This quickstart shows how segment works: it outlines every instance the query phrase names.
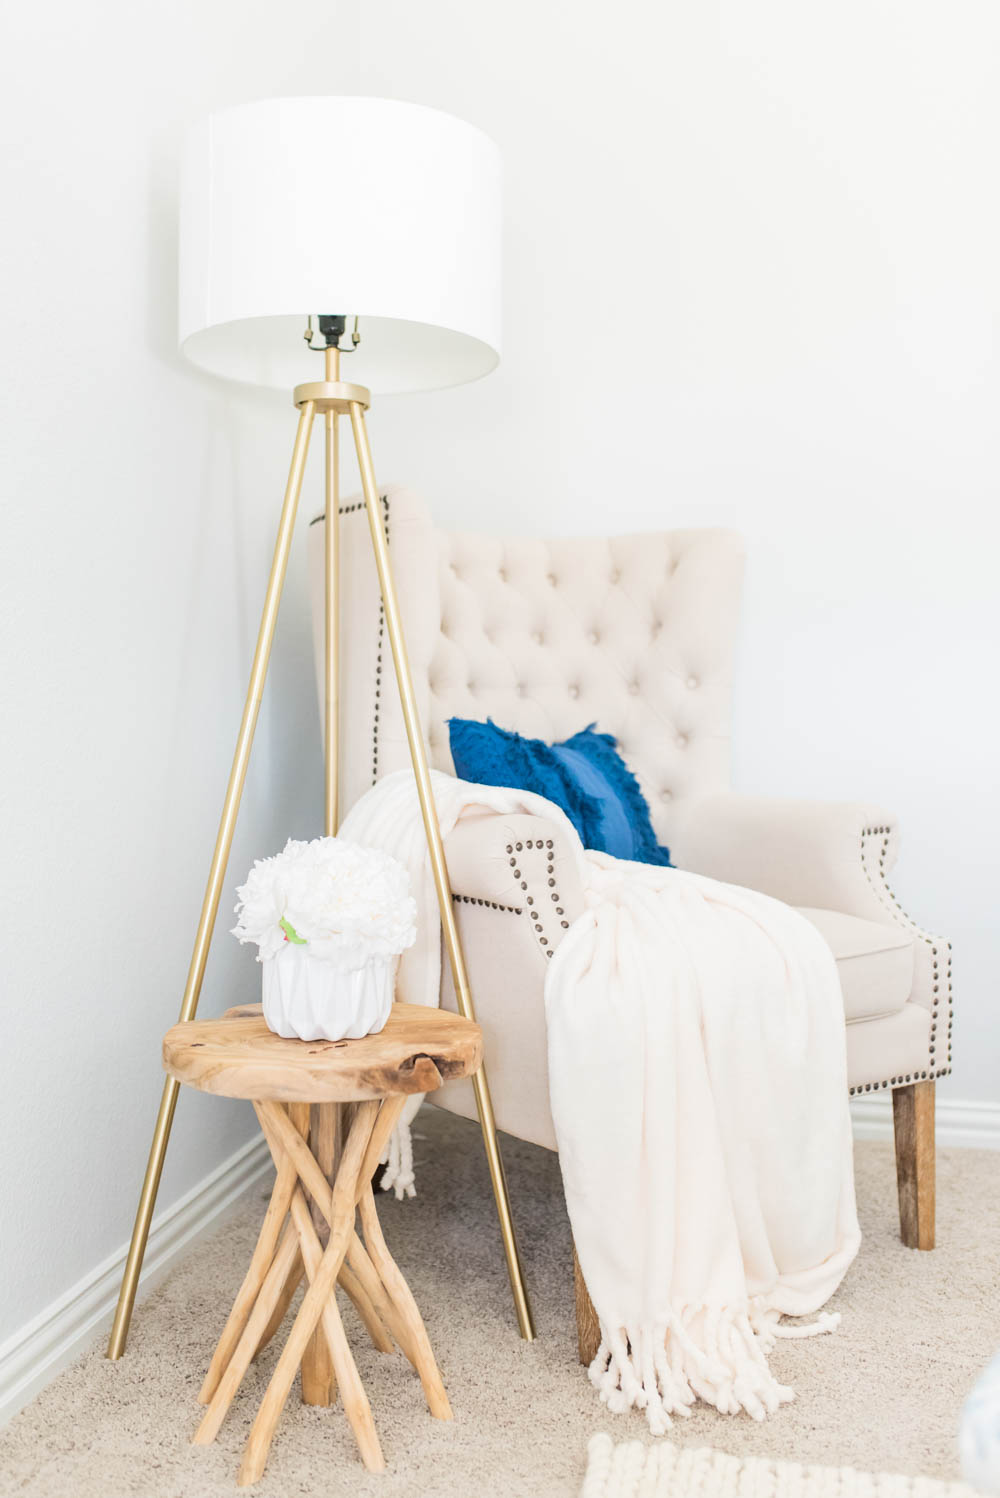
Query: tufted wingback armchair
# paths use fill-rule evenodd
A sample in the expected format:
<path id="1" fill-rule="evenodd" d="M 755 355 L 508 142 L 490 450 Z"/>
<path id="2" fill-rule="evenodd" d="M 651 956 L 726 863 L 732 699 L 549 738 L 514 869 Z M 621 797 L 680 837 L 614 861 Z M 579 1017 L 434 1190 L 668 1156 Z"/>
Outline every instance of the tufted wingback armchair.
<path id="1" fill-rule="evenodd" d="M 723 530 L 686 530 L 620 537 L 542 540 L 434 530 L 424 505 L 404 490 L 388 490 L 382 502 L 422 722 L 435 767 L 453 773 L 446 722 L 451 715 L 494 719 L 501 726 L 548 739 L 564 737 L 592 722 L 615 736 L 647 799 L 656 833 L 681 867 L 761 891 L 798 907 L 828 941 L 837 962 L 844 997 L 850 1092 L 893 1089 L 901 1236 L 912 1247 L 934 1246 L 934 1080 L 950 1069 L 951 995 L 949 943 L 918 928 L 900 909 L 886 881 L 899 845 L 895 818 L 868 804 L 799 802 L 734 794 L 729 783 L 731 685 L 743 566 L 739 536 Z M 548 1099 L 543 983 L 546 964 L 584 903 L 559 828 L 535 816 L 496 816 L 460 824 L 445 843 L 499 1128 L 553 1150 L 556 1146 Z M 380 776 L 408 765 L 408 752 L 362 503 L 342 508 L 342 780 L 344 810 Z M 309 534 L 318 662 L 322 661 L 323 517 Z M 470 1083 L 459 1081 L 435 1093 L 433 1103 L 473 1119 L 476 1115 Z M 441 1002 L 456 1007 L 446 963 Z"/>

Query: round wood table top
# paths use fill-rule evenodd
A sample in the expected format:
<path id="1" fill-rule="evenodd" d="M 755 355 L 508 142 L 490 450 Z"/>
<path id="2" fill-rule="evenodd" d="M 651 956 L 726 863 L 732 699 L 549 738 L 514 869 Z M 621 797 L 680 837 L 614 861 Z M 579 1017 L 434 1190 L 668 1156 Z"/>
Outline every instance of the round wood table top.
<path id="1" fill-rule="evenodd" d="M 336 1041 L 287 1039 L 268 1030 L 259 1005 L 231 1008 L 223 1017 L 179 1023 L 166 1032 L 163 1043 L 163 1068 L 179 1082 L 213 1094 L 242 1099 L 311 1102 L 339 1102 L 369 1100 L 396 1094 L 416 1094 L 435 1090 L 448 1080 L 464 1077 L 478 1069 L 482 1056 L 482 1033 L 479 1026 L 446 1010 L 395 1002 L 385 1028 L 363 1038 Z"/>

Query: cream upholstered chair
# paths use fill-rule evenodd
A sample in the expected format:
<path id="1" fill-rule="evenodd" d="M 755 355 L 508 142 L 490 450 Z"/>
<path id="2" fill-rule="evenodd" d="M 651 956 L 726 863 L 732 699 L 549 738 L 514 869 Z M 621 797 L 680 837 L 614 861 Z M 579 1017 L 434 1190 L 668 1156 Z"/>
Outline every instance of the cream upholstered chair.
<path id="1" fill-rule="evenodd" d="M 592 722 L 615 736 L 647 799 L 656 832 L 679 866 L 767 893 L 800 908 L 826 938 L 837 961 L 844 999 L 851 1094 L 893 1089 L 901 1231 L 907 1245 L 930 1249 L 934 1230 L 934 1081 L 950 1070 L 951 972 L 949 943 L 918 928 L 900 909 L 886 881 L 899 844 L 893 816 L 867 803 L 800 802 L 735 794 L 729 787 L 731 681 L 743 566 L 741 539 L 722 530 L 689 530 L 617 537 L 544 540 L 437 531 L 421 502 L 403 490 L 388 490 L 382 502 L 421 716 L 434 766 L 452 772 L 446 720 L 453 715 L 483 719 L 544 739 L 565 737 Z M 447 840 L 446 849 L 499 1128 L 555 1150 L 548 1098 L 543 984 L 546 965 L 583 902 L 559 829 L 537 817 L 496 815 L 458 826 Z M 342 510 L 344 617 L 342 704 L 343 808 L 347 808 L 380 776 L 410 764 L 362 504 L 349 502 Z M 309 535 L 318 658 L 321 662 L 323 517 Z M 443 1087 L 432 1102 L 470 1118 L 477 1116 L 470 1083 Z M 444 963 L 442 1003 L 454 1008 L 450 976 Z"/>

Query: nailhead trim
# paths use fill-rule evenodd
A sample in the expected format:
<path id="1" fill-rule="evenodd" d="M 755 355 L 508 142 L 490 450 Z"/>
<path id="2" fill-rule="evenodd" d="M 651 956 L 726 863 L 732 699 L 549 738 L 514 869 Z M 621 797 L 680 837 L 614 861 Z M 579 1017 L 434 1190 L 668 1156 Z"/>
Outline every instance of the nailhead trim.
<path id="1" fill-rule="evenodd" d="M 379 615 L 377 656 L 375 674 L 375 698 L 373 735 L 372 783 L 375 784 L 378 778 L 379 752 L 379 728 L 380 696 L 382 681 L 382 663 L 385 629 L 385 607 L 380 591 L 379 598 Z M 384 494 L 380 496 L 384 512 L 384 520 L 387 544 L 390 540 L 390 505 L 388 496 Z M 365 508 L 363 502 L 344 507 L 339 513 L 346 514 Z"/>
<path id="2" fill-rule="evenodd" d="M 522 908 L 509 906 L 496 902 L 480 898 L 453 893 L 453 900 L 464 903 L 520 916 L 524 913 Z"/>
<path id="3" fill-rule="evenodd" d="M 385 621 L 384 604 L 380 593 L 379 602 L 378 644 L 375 677 L 375 700 L 373 730 L 372 785 L 378 780 L 379 740 L 379 713 Z M 384 519 L 387 543 L 390 538 L 390 506 L 389 497 L 383 493 L 380 497 L 384 512 Z M 345 516 L 367 509 L 364 500 L 337 508 L 339 516 Z M 325 511 L 310 521 L 310 527 L 326 520 Z"/>
<path id="4" fill-rule="evenodd" d="M 338 507 L 338 515 L 343 516 L 360 511 L 365 509 L 365 502 L 362 500 L 349 505 Z M 310 524 L 310 528 L 314 525 L 325 521 L 325 511 L 314 517 Z M 382 501 L 384 505 L 388 504 L 387 496 L 382 496 Z"/>
<path id="5" fill-rule="evenodd" d="M 861 829 L 861 855 L 862 867 L 873 892 L 895 922 L 931 948 L 932 968 L 932 1004 L 928 1052 L 930 1065 L 927 1069 L 892 1077 L 879 1082 L 860 1084 L 849 1089 L 851 1096 L 927 1080 L 934 1080 L 951 1074 L 952 1066 L 951 1034 L 952 1030 L 951 945 L 918 926 L 903 910 L 887 882 L 886 865 L 892 830 L 889 826 L 874 826 Z M 946 954 L 944 985 L 944 997 L 947 1008 L 947 1034 L 948 1040 L 946 1064 L 935 1064 L 936 1042 L 942 997 L 939 958 L 942 948 Z M 867 841 L 871 837 L 881 839 L 878 855 L 878 880 L 873 879 L 869 865 Z"/>
<path id="6" fill-rule="evenodd" d="M 509 865 L 522 890 L 527 891 L 529 882 L 524 878 L 520 865 L 523 860 L 517 856 L 528 850 L 545 854 L 546 862 L 547 886 L 553 889 L 550 899 L 557 903 L 561 898 L 555 888 L 554 867 L 554 840 L 528 839 L 506 845 Z M 535 898 L 531 895 L 526 895 L 526 905 L 532 908 L 524 912 L 532 918 L 532 925 L 540 945 L 548 959 L 554 955 L 554 944 L 545 933 L 545 928 L 540 918 L 541 912 L 535 908 Z M 568 929 L 570 923 L 564 919 L 559 922 L 562 929 Z M 556 914 L 564 915 L 563 906 L 557 904 Z"/>

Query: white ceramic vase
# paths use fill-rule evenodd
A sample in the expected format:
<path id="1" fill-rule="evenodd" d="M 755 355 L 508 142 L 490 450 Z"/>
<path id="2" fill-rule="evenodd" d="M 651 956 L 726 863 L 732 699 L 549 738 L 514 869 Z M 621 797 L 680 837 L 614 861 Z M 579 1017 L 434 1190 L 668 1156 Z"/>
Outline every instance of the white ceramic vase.
<path id="1" fill-rule="evenodd" d="M 306 946 L 290 943 L 274 957 L 263 960 L 263 1016 L 270 1030 L 286 1038 L 338 1040 L 361 1037 L 381 1030 L 386 1023 L 393 1003 L 397 957 L 371 959 L 358 968 L 344 968 L 334 961 L 312 955 Z"/>

